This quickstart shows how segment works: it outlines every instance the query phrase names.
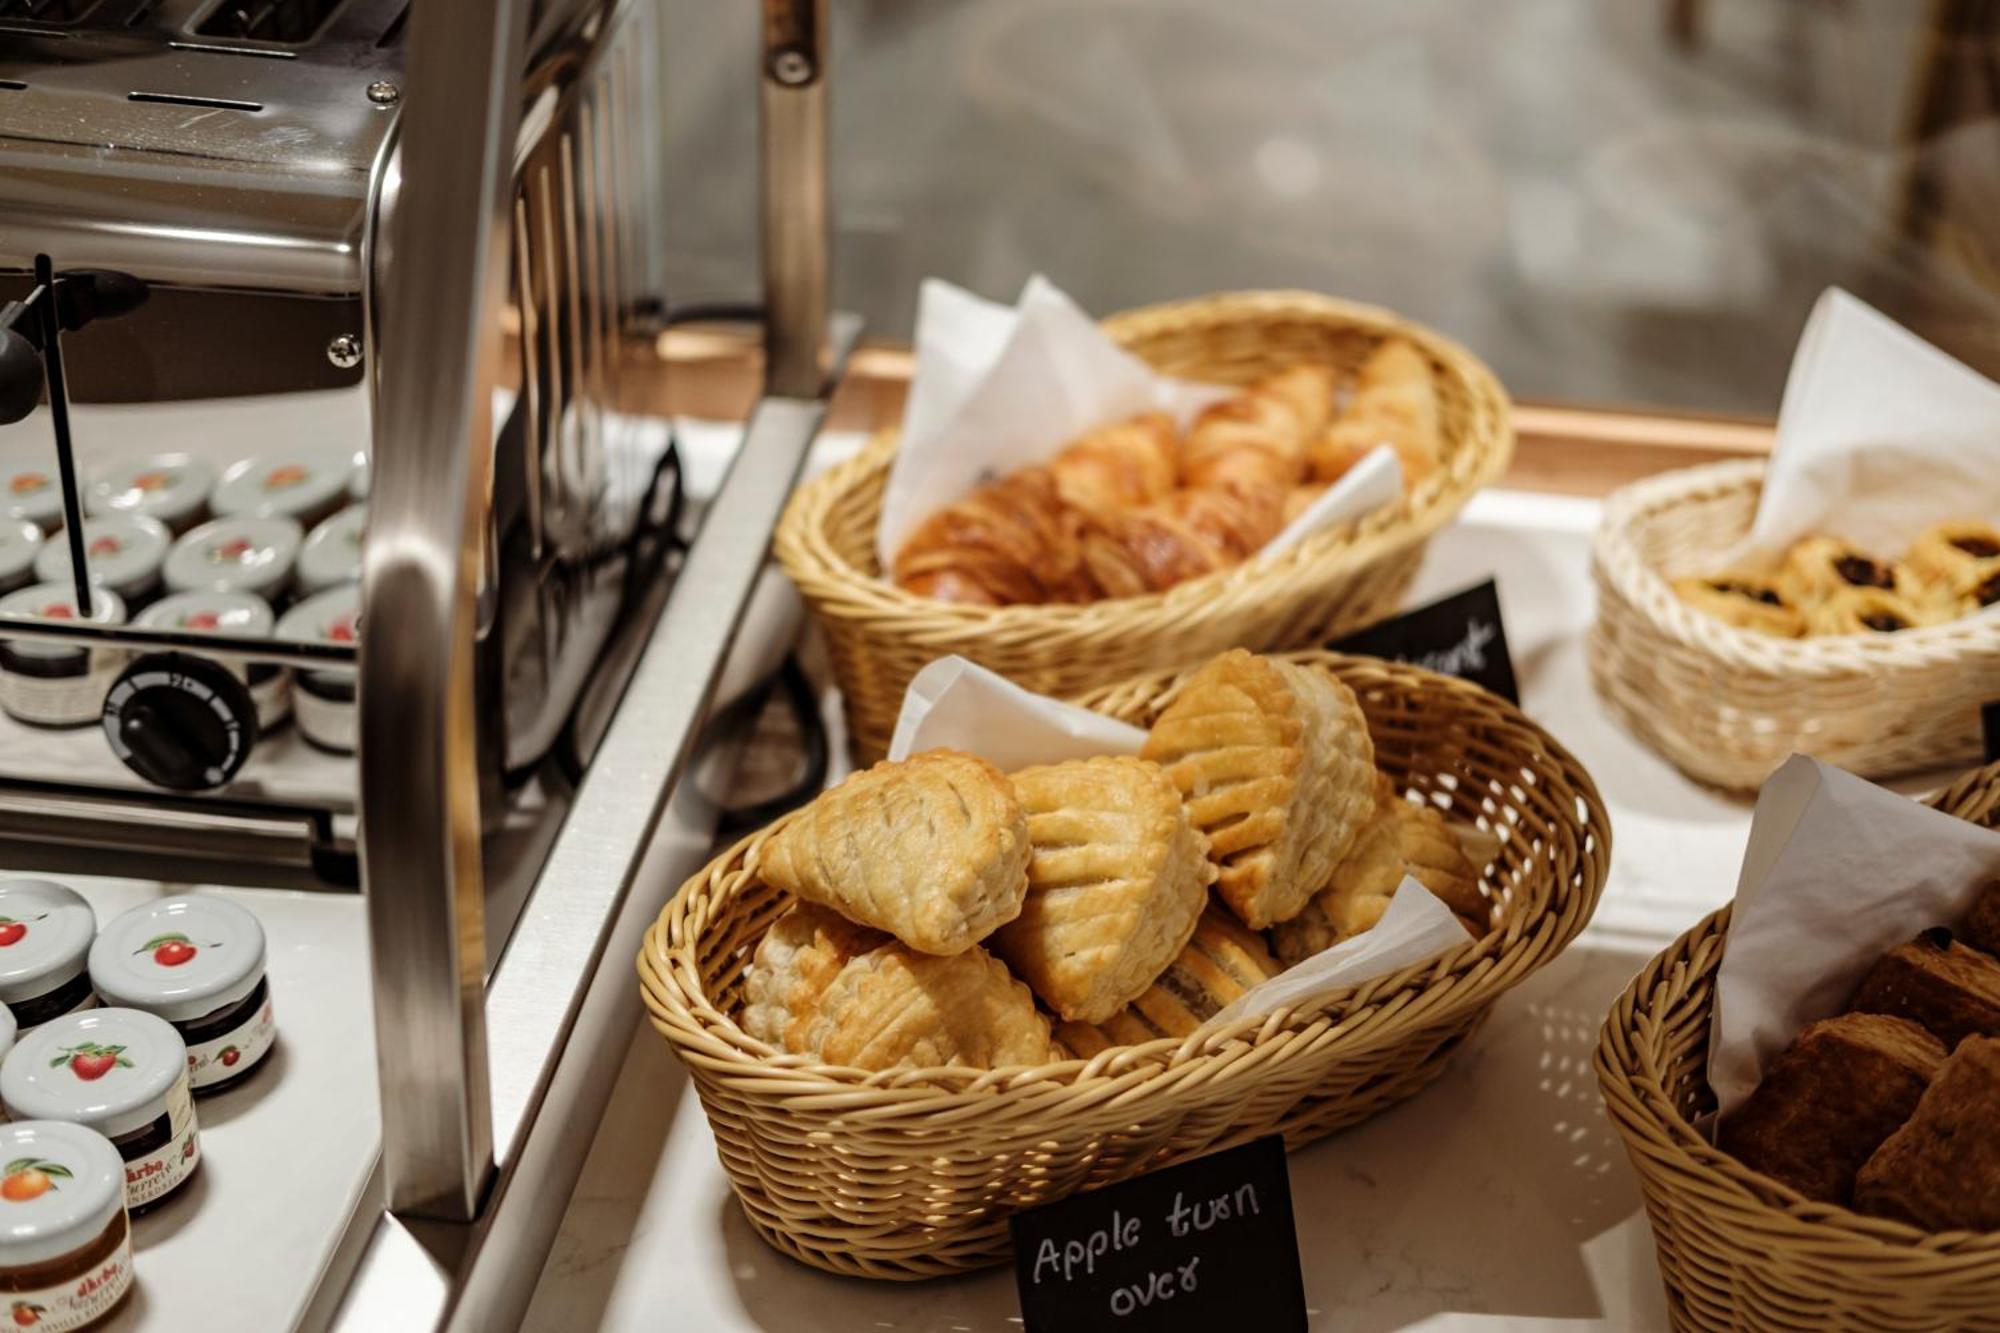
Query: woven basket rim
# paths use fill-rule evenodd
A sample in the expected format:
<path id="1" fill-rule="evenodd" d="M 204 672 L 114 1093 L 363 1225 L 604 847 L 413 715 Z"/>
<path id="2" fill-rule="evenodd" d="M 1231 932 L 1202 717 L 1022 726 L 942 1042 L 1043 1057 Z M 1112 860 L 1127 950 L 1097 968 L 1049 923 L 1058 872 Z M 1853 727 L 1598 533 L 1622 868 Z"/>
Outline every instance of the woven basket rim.
<path id="1" fill-rule="evenodd" d="M 1915 1260 L 1932 1257 L 1990 1262 L 2000 1258 L 2000 1231 L 1928 1232 L 1903 1222 L 1860 1214 L 1845 1206 L 1810 1200 L 1790 1187 L 1754 1171 L 1707 1140 L 1669 1093 L 1658 1042 L 1645 1039 L 1648 1032 L 1665 1032 L 1664 1011 L 1683 1005 L 1689 987 L 1720 969 L 1734 902 L 1708 914 L 1655 957 L 1616 1000 L 1602 1028 L 1595 1058 L 1599 1079 L 1621 1134 L 1630 1141 L 1639 1131 L 1625 1125 L 1614 1088 L 1645 1112 L 1645 1128 L 1660 1132 L 1646 1140 L 1644 1152 L 1651 1158 L 1671 1157 L 1673 1170 L 1698 1179 L 1701 1191 L 1776 1226 L 1804 1232 L 1804 1239 L 1833 1246 L 1888 1246 Z M 1971 772 L 1924 801 L 1935 808 L 1946 808 L 1969 796 L 2000 789 L 2000 762 Z M 1713 994 L 1702 1006 L 1704 1023 L 1713 1019 Z M 1689 960 L 1706 947 L 1708 956 L 1690 972 Z M 1629 1062 L 1619 1054 L 1621 1039 L 1633 1056 Z"/>
<path id="2" fill-rule="evenodd" d="M 1100 325 L 1120 345 L 1138 340 L 1157 322 L 1200 318 L 1216 324 L 1285 318 L 1360 326 L 1382 337 L 1401 336 L 1418 345 L 1436 365 L 1467 384 L 1471 401 L 1488 403 L 1491 410 L 1476 417 L 1453 461 L 1382 509 L 1313 535 L 1278 553 L 1262 552 L 1246 561 L 1151 594 L 1073 604 L 1025 604 L 996 607 L 965 606 L 921 597 L 848 561 L 825 537 L 823 523 L 812 520 L 831 510 L 831 499 L 885 478 L 901 434 L 895 426 L 878 431 L 860 453 L 799 487 L 780 525 L 775 549 L 791 577 L 820 595 L 836 594 L 885 617 L 920 617 L 946 634 L 1034 630 L 1083 633 L 1143 620 L 1186 620 L 1236 584 L 1276 578 L 1336 559 L 1359 568 L 1378 553 L 1376 547 L 1424 539 L 1443 527 L 1475 492 L 1501 474 L 1512 455 L 1511 405 L 1492 370 L 1458 342 L 1382 308 L 1301 290 L 1230 291 L 1141 307 L 1108 317 Z"/>
<path id="3" fill-rule="evenodd" d="M 1356 1056 L 1390 1043 L 1410 1024 L 1390 1024 L 1403 1017 L 1431 1028 L 1486 1004 L 1555 958 L 1589 922 L 1607 879 L 1613 831 L 1591 776 L 1567 749 L 1513 706 L 1468 682 L 1410 666 L 1321 651 L 1271 655 L 1295 662 L 1367 661 L 1411 689 L 1478 693 L 1538 739 L 1547 763 L 1585 813 L 1578 819 L 1579 853 L 1595 837 L 1597 851 L 1579 862 L 1585 880 L 1566 898 L 1556 891 L 1538 914 L 1520 916 L 1450 951 L 1303 1004 L 1178 1037 L 1112 1048 L 1094 1057 L 988 1070 L 946 1067 L 871 1072 L 821 1064 L 808 1057 L 784 1054 L 751 1037 L 706 995 L 695 950 L 711 900 L 698 892 L 727 867 L 746 866 L 761 842 L 797 815 L 788 816 L 738 842 L 681 886 L 646 935 L 637 966 L 654 1022 L 685 1057 L 716 1071 L 786 1069 L 790 1096 L 839 1097 L 856 1114 L 876 1109 L 907 1111 L 913 1102 L 934 1102 L 940 1110 L 995 1093 L 1068 1097 L 1085 1085 L 1097 1096 L 1120 1096 L 1160 1080 L 1200 1080 L 1203 1059 L 1235 1047 L 1276 1048 L 1317 1038 L 1329 1030 L 1372 1028 L 1351 1047 Z M 1176 681 L 1188 671 L 1149 673 L 1135 681 Z M 1132 686 L 1127 682 L 1094 692 L 1082 702 Z M 1565 901 L 1577 904 L 1563 921 Z"/>
<path id="4" fill-rule="evenodd" d="M 1731 626 L 1688 605 L 1642 557 L 1631 529 L 1664 509 L 1723 492 L 1759 488 L 1768 467 L 1765 459 L 1725 461 L 1665 472 L 1622 487 L 1606 499 L 1593 548 L 1593 560 L 1601 583 L 1675 644 L 1709 656 L 1732 668 L 1779 676 L 1842 677 L 1960 662 L 1971 653 L 2000 653 L 2000 611 L 1991 610 L 1945 623 L 1880 635 L 1854 635 L 1783 639 Z"/>

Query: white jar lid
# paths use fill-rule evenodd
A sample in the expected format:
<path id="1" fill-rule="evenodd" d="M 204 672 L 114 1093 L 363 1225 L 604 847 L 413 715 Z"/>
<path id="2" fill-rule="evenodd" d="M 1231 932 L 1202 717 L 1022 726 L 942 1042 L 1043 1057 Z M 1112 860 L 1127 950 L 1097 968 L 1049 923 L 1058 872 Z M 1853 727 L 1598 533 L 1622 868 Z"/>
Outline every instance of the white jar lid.
<path id="1" fill-rule="evenodd" d="M 219 517 L 295 517 L 321 511 L 344 500 L 353 472 L 354 456 L 351 450 L 310 449 L 287 453 L 276 453 L 241 459 L 224 470 L 211 495 L 211 507 Z"/>
<path id="2" fill-rule="evenodd" d="M 137 617 L 135 624 L 140 627 L 195 633 L 210 633 L 222 636 L 265 639 L 271 637 L 275 629 L 275 615 L 268 602 L 254 594 L 237 592 L 192 591 L 169 596 L 149 607 Z"/>
<path id="3" fill-rule="evenodd" d="M 31 570 L 44 539 L 41 529 L 34 523 L 25 519 L 0 519 L 0 583 L 10 582 L 23 577 Z"/>
<path id="4" fill-rule="evenodd" d="M 10 1051 L 18 1035 L 18 1023 L 11 1011 L 4 1003 L 0 1003 L 0 1062 L 4 1062 L 5 1054 Z"/>
<path id="5" fill-rule="evenodd" d="M 254 593 L 268 597 L 281 590 L 291 575 L 304 536 L 300 524 L 288 518 L 223 518 L 198 526 L 175 543 L 165 562 L 165 580 L 174 591 L 210 590 Z"/>
<path id="6" fill-rule="evenodd" d="M 142 589 L 156 578 L 173 539 L 164 525 L 153 518 L 113 515 L 86 518 L 82 527 L 91 584 L 125 592 Z M 71 580 L 71 557 L 68 539 L 45 541 L 34 565 L 36 576 L 41 582 L 60 583 Z"/>
<path id="7" fill-rule="evenodd" d="M 52 992 L 84 972 L 97 924 L 91 908 L 81 896 L 62 884 L 43 879 L 19 878 L 0 880 L 0 953 L 0 1001 L 13 1005 Z"/>
<path id="8" fill-rule="evenodd" d="M 125 1168 L 117 1150 L 99 1131 L 59 1120 L 28 1120 L 0 1126 L 0 1267 L 15 1268 L 53 1261 L 77 1252 L 104 1233 L 125 1206 Z"/>
<path id="9" fill-rule="evenodd" d="M 43 583 L 0 597 L 0 619 L 78 621 L 74 588 L 61 584 Z M 93 592 L 90 624 L 119 625 L 125 621 L 124 603 L 116 593 L 100 589 Z M 23 657 L 60 658 L 83 650 L 70 645 L 48 642 L 12 641 L 9 646 L 13 652 Z"/>
<path id="10" fill-rule="evenodd" d="M 60 527 L 63 517 L 62 495 L 59 476 L 53 458 L 15 458 L 0 461 L 0 517 L 30 520 L 48 531 Z"/>
<path id="11" fill-rule="evenodd" d="M 167 1093 L 187 1072 L 186 1044 L 165 1019 L 130 1008 L 99 1008 L 57 1017 L 24 1035 L 0 1066 L 0 1098 L 12 1118 L 62 1120 L 89 1126 L 113 1139 L 149 1124 L 164 1113 Z"/>
<path id="12" fill-rule="evenodd" d="M 89 514 L 122 513 L 152 517 L 174 526 L 200 512 L 215 484 L 215 471 L 209 464 L 186 454 L 168 454 L 116 461 L 94 470 L 83 497 Z"/>
<path id="13" fill-rule="evenodd" d="M 322 522 L 307 537 L 298 555 L 298 575 L 301 588 L 310 593 L 359 579 L 361 574 L 362 547 L 367 519 L 366 505 L 355 505 Z"/>
<path id="14" fill-rule="evenodd" d="M 175 1023 L 198 1019 L 245 998 L 256 988 L 265 968 L 265 941 L 261 925 L 252 913 L 232 901 L 206 895 L 177 895 L 156 900 L 121 914 L 104 927 L 88 954 L 92 984 L 105 1003 L 141 1009 Z"/>
<path id="15" fill-rule="evenodd" d="M 360 585 L 349 583 L 317 594 L 296 605 L 279 620 L 276 636 L 281 640 L 315 643 L 358 643 L 361 602 Z M 339 668 L 332 668 L 321 673 L 351 677 L 353 672 Z"/>
<path id="16" fill-rule="evenodd" d="M 354 469 L 349 487 L 349 498 L 356 502 L 365 502 L 371 489 L 372 469 L 369 453 L 365 449 L 356 451 L 354 458 Z"/>

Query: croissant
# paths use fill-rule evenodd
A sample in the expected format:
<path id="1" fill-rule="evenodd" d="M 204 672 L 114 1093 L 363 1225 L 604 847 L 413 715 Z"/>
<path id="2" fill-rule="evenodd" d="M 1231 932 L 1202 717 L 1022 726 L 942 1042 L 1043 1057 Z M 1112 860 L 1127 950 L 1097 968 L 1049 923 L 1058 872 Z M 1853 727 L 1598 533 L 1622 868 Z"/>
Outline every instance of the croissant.
<path id="1" fill-rule="evenodd" d="M 914 949 L 943 956 L 964 950 L 1019 914 L 1026 894 L 1030 846 L 1025 815 L 1005 777 L 987 761 L 956 751 L 932 749 L 904 761 L 884 761 L 826 791 L 767 840 L 760 851 L 757 870 L 766 883 L 832 909 L 856 923 L 886 931 Z"/>
<path id="2" fill-rule="evenodd" d="M 1441 412 L 1434 378 L 1429 362 L 1413 345 L 1401 339 L 1390 339 L 1377 348 L 1357 373 L 1353 393 L 1345 413 L 1315 439 L 1310 450 L 1311 476 L 1322 482 L 1335 482 L 1372 448 L 1387 444 L 1398 454 L 1406 487 L 1413 486 L 1438 468 L 1442 458 Z"/>
<path id="3" fill-rule="evenodd" d="M 1177 476 L 1177 430 L 1171 417 L 1162 412 L 1149 412 L 1091 431 L 1061 451 L 1048 465 L 1060 497 L 1069 504 L 1090 511 L 1111 511 L 1139 506 L 1159 500 L 1175 487 Z"/>
<path id="4" fill-rule="evenodd" d="M 905 541 L 894 562 L 894 580 L 909 591 L 939 600 L 978 605 L 1088 601 L 1098 594 L 1082 562 L 1079 512 L 1062 499 L 1056 479 L 1048 469 L 1030 467 L 978 488 L 971 495 L 930 515 Z"/>
<path id="5" fill-rule="evenodd" d="M 1324 427 L 1332 411 L 1334 380 L 1330 368 L 1303 363 L 1262 379 L 1235 397 L 1206 408 L 1197 418 L 1182 448 L 1182 485 L 1197 488 L 1233 483 L 1287 488 L 1304 479 L 1307 445 Z"/>
<path id="6" fill-rule="evenodd" d="M 1164 590 L 1184 581 L 1232 566 L 1252 556 L 1283 528 L 1285 492 L 1263 484 L 1242 484 L 1176 491 L 1160 503 L 1125 512 L 1093 515 L 1083 528 L 1082 543 L 1085 566 L 1105 597 L 1131 597 Z"/>

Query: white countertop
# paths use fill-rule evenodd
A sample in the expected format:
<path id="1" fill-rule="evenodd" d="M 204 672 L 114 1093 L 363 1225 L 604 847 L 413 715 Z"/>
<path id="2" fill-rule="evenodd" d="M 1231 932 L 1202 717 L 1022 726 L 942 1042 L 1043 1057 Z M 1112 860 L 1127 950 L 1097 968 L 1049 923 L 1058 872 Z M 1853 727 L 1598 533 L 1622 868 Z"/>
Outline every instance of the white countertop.
<path id="1" fill-rule="evenodd" d="M 1594 922 L 1565 954 L 1500 1001 L 1491 1020 L 1430 1089 L 1368 1123 L 1299 1151 L 1289 1159 L 1305 1283 L 1314 1329 L 1663 1329 L 1667 1326 L 1650 1235 L 1623 1148 L 1605 1117 L 1590 1063 L 1604 1012 L 1645 960 L 1732 893 L 1750 807 L 1695 786 L 1609 721 L 1589 685 L 1582 638 L 1592 614 L 1587 552 L 1598 509 L 1591 501 L 1489 491 L 1435 541 L 1413 597 L 1421 602 L 1496 574 L 1526 709 L 1575 752 L 1597 780 L 1614 823 L 1613 872 Z M 1009 1270 L 905 1286 L 832 1277 L 777 1255 L 754 1235 L 731 1196 L 698 1101 L 664 1042 L 642 1025 L 523 1327 L 534 1333 L 879 1329 L 929 1333 L 980 1333 L 1021 1328 Z"/>

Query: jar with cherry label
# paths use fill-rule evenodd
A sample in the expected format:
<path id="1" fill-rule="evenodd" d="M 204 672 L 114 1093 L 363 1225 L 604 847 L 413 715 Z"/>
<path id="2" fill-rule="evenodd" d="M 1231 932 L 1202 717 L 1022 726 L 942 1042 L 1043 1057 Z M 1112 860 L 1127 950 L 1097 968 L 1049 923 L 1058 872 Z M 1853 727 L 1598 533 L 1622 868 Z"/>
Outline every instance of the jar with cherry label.
<path id="1" fill-rule="evenodd" d="M 308 595 L 360 579 L 362 574 L 362 553 L 368 511 L 366 505 L 355 505 L 344 510 L 319 525 L 306 537 L 297 560 L 297 584 L 301 594 Z"/>
<path id="2" fill-rule="evenodd" d="M 97 924 L 92 910 L 83 898 L 63 884 L 44 879 L 14 878 L 0 881 L 0 997 L 19 1029 L 25 1032 L 51 1020 L 90 1007 L 96 1002 L 86 967 Z"/>
<path id="3" fill-rule="evenodd" d="M 86 566 L 92 586 L 107 589 L 130 604 L 152 596 L 160 587 L 163 564 L 173 541 L 165 526 L 152 518 L 118 515 L 106 515 L 83 520 L 82 527 Z M 44 542 L 36 558 L 35 577 L 44 584 L 73 585 L 71 548 L 67 538 Z"/>
<path id="4" fill-rule="evenodd" d="M 356 747 L 358 727 L 356 676 L 352 669 L 307 671 L 301 668 L 295 679 L 294 716 L 301 734 L 315 746 L 336 753 L 353 753 Z M 357 644 L 361 603 L 360 585 L 349 583 L 310 597 L 287 612 L 278 622 L 277 638 L 288 641 Z"/>
<path id="5" fill-rule="evenodd" d="M 210 508 L 219 517 L 285 517 L 311 528 L 348 503 L 354 468 L 354 451 L 319 448 L 256 456 L 237 461 L 224 470 L 210 496 Z"/>
<path id="6" fill-rule="evenodd" d="M 105 1003 L 145 1011 L 171 1023 L 186 1044 L 191 1089 L 198 1095 L 222 1091 L 239 1083 L 260 1066 L 276 1040 L 274 1014 L 265 971 L 265 941 L 261 925 L 252 913 L 232 901 L 203 893 L 162 898 L 125 912 L 106 925 L 90 951 L 89 967 L 95 988 Z"/>
<path id="7" fill-rule="evenodd" d="M 304 535 L 299 523 L 287 518 L 221 518 L 199 526 L 177 541 L 165 560 L 164 577 L 169 589 L 176 592 L 207 591 L 252 594 L 271 601 L 281 597 L 289 587 Z"/>
<path id="8" fill-rule="evenodd" d="M 123 651 L 0 637 L 0 710 L 19 721 L 50 728 L 86 726 L 98 722 L 107 691 L 127 658 Z M 69 622 L 81 622 L 72 585 L 43 583 L 0 597 L 0 620 Z M 123 625 L 126 612 L 121 597 L 100 589 L 92 595 L 89 624 Z"/>
<path id="9" fill-rule="evenodd" d="M 166 597 L 138 615 L 137 627 L 267 641 L 274 634 L 276 618 L 267 601 L 253 594 L 225 592 L 186 592 Z M 230 671 L 246 684 L 255 703 L 260 734 L 267 734 L 288 718 L 291 708 L 291 673 L 271 663 L 246 663 L 234 658 L 219 658 Z"/>
<path id="10" fill-rule="evenodd" d="M 207 512 L 208 498 L 217 478 L 212 466 L 185 453 L 116 460 L 93 471 L 83 497 L 88 514 L 120 514 L 144 516 L 158 520 L 177 534 L 200 522 Z"/>
<path id="11" fill-rule="evenodd" d="M 128 1008 L 103 1008 L 50 1021 L 21 1039 L 0 1065 L 0 1100 L 13 1120 L 60 1120 L 89 1127 L 109 1139 L 123 1161 L 128 1206 L 136 1215 L 167 1198 L 194 1174 L 200 1163 L 199 1135 L 189 1083 L 186 1046 L 174 1026 L 156 1016 Z"/>
<path id="12" fill-rule="evenodd" d="M 34 523 L 44 534 L 56 532 L 64 523 L 63 495 L 53 458 L 46 462 L 36 459 L 0 459 L 0 519 L 19 519 Z"/>
<path id="13" fill-rule="evenodd" d="M 123 1164 L 117 1151 L 100 1133 L 71 1122 L 36 1120 L 0 1125 L 0 1328 L 28 1328 L 40 1333 L 65 1333 L 101 1327 L 122 1303 L 135 1281 Z"/>
<path id="14" fill-rule="evenodd" d="M 30 521 L 17 519 L 0 519 L 0 593 L 11 592 L 33 581 L 33 566 L 44 540 L 42 530 Z"/>

